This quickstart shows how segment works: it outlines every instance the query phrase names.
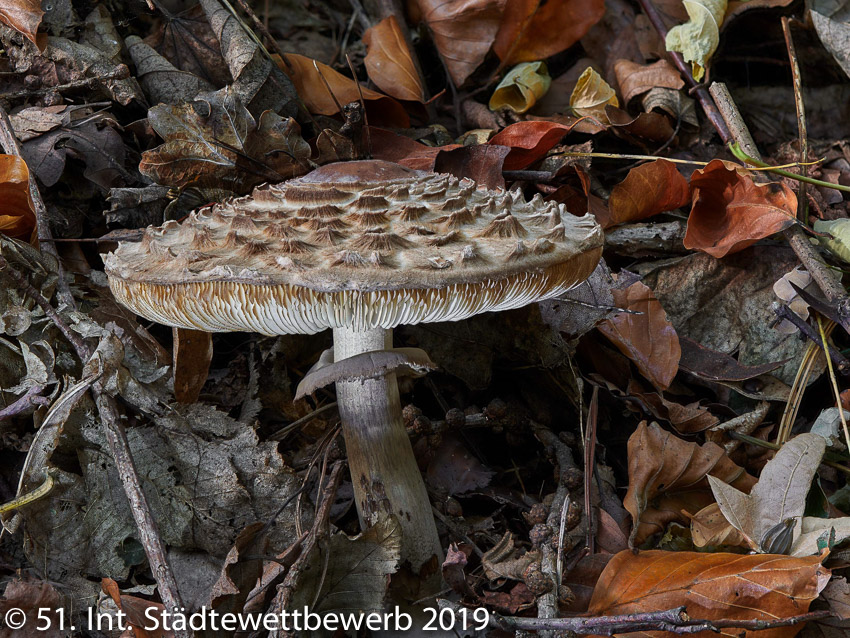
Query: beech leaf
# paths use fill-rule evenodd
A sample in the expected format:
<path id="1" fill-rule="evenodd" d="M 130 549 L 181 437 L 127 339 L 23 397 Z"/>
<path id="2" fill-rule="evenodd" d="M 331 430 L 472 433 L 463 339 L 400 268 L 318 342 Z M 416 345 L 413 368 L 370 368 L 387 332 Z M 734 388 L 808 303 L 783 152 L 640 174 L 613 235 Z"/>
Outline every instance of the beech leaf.
<path id="1" fill-rule="evenodd" d="M 605 0 L 511 0 L 506 3 L 500 26 L 492 48 L 500 58 L 503 66 L 545 59 L 572 46 L 588 32 L 605 14 Z"/>
<path id="2" fill-rule="evenodd" d="M 0 215 L 0 233 L 12 238 L 29 240 L 33 233 L 36 223 L 33 204 L 30 196 L 29 179 L 29 171 L 26 163 L 21 157 L 14 155 L 0 155 L 0 196 L 3 202 L 3 209 Z"/>
<path id="3" fill-rule="evenodd" d="M 686 606 L 689 617 L 709 620 L 724 619 L 769 621 L 805 613 L 830 580 L 830 571 L 822 566 L 818 557 L 799 558 L 764 554 L 746 555 L 722 553 L 670 552 L 655 550 L 636 553 L 626 550 L 614 555 L 598 580 L 587 613 L 593 616 L 640 613 Z M 799 625 L 766 629 L 752 634 L 764 638 L 790 638 L 799 632 Z M 743 630 L 728 628 L 723 630 L 724 635 L 743 635 Z M 666 632 L 652 632 L 646 635 L 666 635 Z"/>
<path id="4" fill-rule="evenodd" d="M 620 106 L 615 91 L 592 67 L 588 67 L 579 78 L 570 98 L 570 105 L 575 114 L 580 117 L 591 117 L 601 123 L 605 124 L 609 122 L 605 107 L 610 104 L 615 107 Z"/>
<path id="5" fill-rule="evenodd" d="M 662 212 L 673 210 L 685 205 L 690 201 L 690 193 L 687 181 L 679 172 L 673 163 L 663 159 L 659 159 L 631 169 L 625 180 L 615 186 L 611 193 L 608 204 L 610 215 L 610 225 L 638 221 Z"/>
<path id="6" fill-rule="evenodd" d="M 750 177 L 728 168 L 721 160 L 712 160 L 705 168 L 694 172 L 691 178 L 692 199 L 693 204 L 689 217 L 684 243 L 686 248 L 700 250 L 718 258 L 747 248 L 759 240 L 781 231 L 794 223 L 796 219 L 797 199 L 791 189 L 777 181 L 757 186 Z"/>
<path id="7" fill-rule="evenodd" d="M 363 41 L 367 47 L 367 54 L 364 61 L 369 78 L 383 91 L 393 97 L 401 100 L 424 101 L 424 92 L 413 60 L 403 34 L 396 18 L 391 15 L 366 31 L 363 36 Z"/>
<path id="8" fill-rule="evenodd" d="M 512 149 L 505 159 L 504 170 L 519 170 L 527 167 L 543 157 L 553 147 L 571 130 L 571 126 L 549 121 L 533 120 L 511 124 L 502 130 L 489 140 L 489 144 L 506 146 Z"/>
<path id="9" fill-rule="evenodd" d="M 619 312 L 599 325 L 599 330 L 614 343 L 621 352 L 634 362 L 642 374 L 658 388 L 662 390 L 668 387 L 677 373 L 681 352 L 678 337 L 663 308 L 654 295 L 651 289 L 638 280 L 627 288 L 613 290 L 614 305 L 630 312 Z"/>
<path id="10" fill-rule="evenodd" d="M 687 521 L 681 512 L 682 507 L 693 514 L 712 501 L 707 477 L 715 476 L 743 490 L 748 490 L 757 480 L 730 459 L 722 447 L 710 442 L 700 445 L 682 440 L 654 423 L 648 426 L 644 420 L 628 441 L 629 486 L 624 501 L 624 506 L 632 516 L 634 524 L 630 539 L 631 546 L 639 545 L 652 534 L 662 531 L 670 521 Z M 664 501 L 676 503 L 675 507 L 666 506 Z"/>
<path id="11" fill-rule="evenodd" d="M 551 80 L 545 62 L 531 62 L 519 64 L 509 71 L 496 88 L 489 102 L 489 109 L 494 110 L 507 108 L 517 113 L 524 113 L 534 106 L 547 92 L 551 84 Z"/>
<path id="12" fill-rule="evenodd" d="M 6 0 L 0 6 L 0 21 L 19 32 L 36 45 L 36 33 L 44 15 L 40 0 Z"/>

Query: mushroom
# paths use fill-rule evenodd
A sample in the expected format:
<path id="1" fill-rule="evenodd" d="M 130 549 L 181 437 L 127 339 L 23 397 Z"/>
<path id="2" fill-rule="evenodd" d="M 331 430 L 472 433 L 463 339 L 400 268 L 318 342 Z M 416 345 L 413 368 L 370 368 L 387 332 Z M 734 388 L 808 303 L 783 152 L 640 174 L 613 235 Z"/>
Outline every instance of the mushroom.
<path id="1" fill-rule="evenodd" d="M 404 363 L 422 368 L 401 352 L 370 372 L 366 354 L 392 349 L 392 328 L 421 322 L 458 321 L 482 312 L 514 308 L 559 295 L 586 280 L 601 258 L 603 232 L 591 216 L 576 217 L 554 202 L 525 201 L 519 193 L 481 189 L 471 180 L 413 170 L 389 162 L 370 160 L 328 164 L 288 183 L 256 187 L 252 195 L 200 208 L 183 221 L 147 228 L 140 243 L 123 243 L 104 259 L 111 288 L 117 300 L 143 317 L 171 326 L 212 332 L 247 331 L 276 335 L 333 330 L 335 364 L 344 368 L 323 376 L 334 381 L 360 523 L 367 528 L 386 510 L 396 516 L 402 528 L 402 557 L 416 570 L 437 568 L 442 551 L 424 483 L 403 423 L 395 370 Z"/>

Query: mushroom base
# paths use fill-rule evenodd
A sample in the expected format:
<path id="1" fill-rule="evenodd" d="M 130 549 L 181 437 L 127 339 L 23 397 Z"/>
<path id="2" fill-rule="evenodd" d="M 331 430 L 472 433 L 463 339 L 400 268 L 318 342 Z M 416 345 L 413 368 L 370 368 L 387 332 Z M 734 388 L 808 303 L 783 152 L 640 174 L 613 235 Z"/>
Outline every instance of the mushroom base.
<path id="1" fill-rule="evenodd" d="M 402 563 L 407 562 L 416 571 L 427 577 L 438 575 L 443 555 L 428 495 L 403 422 L 396 375 L 392 373 L 376 379 L 336 382 L 337 397 L 358 514 L 363 528 L 371 527 L 384 512 L 394 514 L 402 529 Z M 339 328 L 334 330 L 334 357 L 337 362 L 363 352 L 392 348 L 392 331 L 381 329 L 358 331 Z"/>

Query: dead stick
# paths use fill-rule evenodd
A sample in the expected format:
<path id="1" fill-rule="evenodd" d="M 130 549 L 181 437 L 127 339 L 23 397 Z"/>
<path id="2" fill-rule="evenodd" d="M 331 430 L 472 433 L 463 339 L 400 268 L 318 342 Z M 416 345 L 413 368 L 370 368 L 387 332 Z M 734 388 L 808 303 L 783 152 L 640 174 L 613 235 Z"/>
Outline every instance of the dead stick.
<path id="1" fill-rule="evenodd" d="M 792 71 L 792 77 L 798 126 L 798 132 L 800 148 L 800 175 L 806 176 L 808 171 L 806 164 L 808 160 L 807 130 L 804 103 L 802 93 L 802 85 L 799 64 L 790 28 L 790 19 L 786 16 L 781 19 L 782 26 Z M 798 199 L 798 207 L 797 216 L 808 226 L 807 185 L 804 181 L 799 184 Z"/>
<path id="2" fill-rule="evenodd" d="M 667 52 L 678 70 L 697 98 L 706 116 L 712 124 L 726 145 L 732 140 L 732 136 L 714 102 L 706 89 L 705 85 L 698 82 L 694 79 L 690 69 L 679 52 Z M 651 0 L 637 0 L 650 22 L 663 40 L 666 40 L 667 28 Z"/>
<path id="3" fill-rule="evenodd" d="M 799 224 L 795 224 L 784 230 L 783 234 L 800 261 L 804 265 L 824 294 L 829 302 L 835 305 L 838 317 L 843 328 L 850 334 L 850 299 L 842 283 L 824 263 Z M 738 110 L 726 85 L 722 83 L 713 83 L 710 91 L 734 139 L 749 156 L 760 160 L 761 156 Z"/>
<path id="4" fill-rule="evenodd" d="M 57 286 L 57 293 L 60 303 L 74 309 L 76 306 L 68 284 L 64 277 L 64 273 L 56 246 L 52 242 L 52 236 L 50 231 L 49 220 L 45 203 L 40 194 L 35 177 L 28 168 L 30 194 L 33 204 L 36 221 L 36 230 L 42 252 L 50 255 L 56 260 L 58 277 Z M 22 157 L 21 147 L 5 109 L 0 106 L 0 143 L 6 153 Z"/>
<path id="5" fill-rule="evenodd" d="M 802 334 L 819 346 L 823 350 L 824 345 L 820 337 L 809 324 L 786 305 L 774 301 L 773 308 L 774 313 L 779 317 L 788 321 L 798 328 Z M 833 347 L 827 344 L 826 350 L 829 352 L 830 358 L 836 366 L 842 375 L 850 374 L 850 362 L 837 350 Z"/>
<path id="6" fill-rule="evenodd" d="M 42 385 L 34 385 L 26 391 L 26 393 L 0 411 L 0 421 L 6 420 L 23 412 L 36 405 L 43 405 L 50 402 L 46 397 L 41 396 L 41 392 L 46 388 Z"/>
<path id="7" fill-rule="evenodd" d="M 139 533 L 140 541 L 145 551 L 165 607 L 169 611 L 181 609 L 183 605 L 173 573 L 168 564 L 164 545 L 159 535 L 157 526 L 142 488 L 126 435 L 120 421 L 116 400 L 104 391 L 103 380 L 99 380 L 91 387 L 113 459 L 130 505 L 130 509 Z M 68 326 L 45 297 L 32 286 L 4 257 L 0 256 L 0 269 L 9 274 L 42 309 L 73 346 L 80 360 L 85 363 L 91 357 L 91 349 Z M 184 631 L 174 631 L 177 638 L 190 638 L 190 634 Z"/>

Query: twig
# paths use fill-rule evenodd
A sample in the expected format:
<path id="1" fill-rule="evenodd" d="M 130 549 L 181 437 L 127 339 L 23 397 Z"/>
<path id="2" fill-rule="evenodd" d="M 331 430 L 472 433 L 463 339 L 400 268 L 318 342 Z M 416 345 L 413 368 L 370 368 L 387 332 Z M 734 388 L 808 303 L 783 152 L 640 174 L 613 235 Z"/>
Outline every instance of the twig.
<path id="1" fill-rule="evenodd" d="M 41 392 L 45 389 L 45 385 L 34 385 L 26 391 L 26 393 L 0 411 L 0 421 L 6 420 L 27 410 L 37 405 L 46 405 L 50 401 L 45 397 L 41 396 Z"/>
<path id="2" fill-rule="evenodd" d="M 288 433 L 315 418 L 319 415 L 336 407 L 337 403 L 333 402 L 321 407 L 283 427 L 268 437 L 271 441 L 281 441 Z"/>
<path id="3" fill-rule="evenodd" d="M 834 393 L 837 407 L 842 425 L 848 452 L 850 452 L 850 433 L 844 413 L 844 410 L 831 361 L 831 357 L 827 357 L 827 365 L 831 383 Z M 824 330 L 819 314 L 816 318 L 821 339 L 822 348 L 825 350 L 827 346 L 826 336 Z"/>
<path id="4" fill-rule="evenodd" d="M 850 374 L 850 362 L 837 350 L 827 344 L 826 349 L 820 337 L 809 324 L 795 313 L 787 306 L 776 302 L 773 307 L 774 312 L 777 316 L 790 322 L 796 327 L 810 340 L 817 344 L 821 349 L 825 349 L 829 354 L 830 359 L 834 362 L 839 371 L 843 375 Z"/>
<path id="5" fill-rule="evenodd" d="M 126 435 L 120 421 L 116 400 L 104 391 L 104 379 L 99 379 L 91 387 L 114 462 L 129 502 L 132 515 L 139 533 L 139 539 L 144 548 L 165 607 L 169 610 L 175 610 L 183 607 L 175 578 L 168 564 L 164 545 L 159 535 L 157 527 L 141 485 Z M 9 274 L 42 309 L 73 346 L 80 360 L 84 363 L 92 356 L 92 350 L 69 327 L 44 296 L 33 287 L 4 257 L 0 256 L 0 269 Z M 189 634 L 184 631 L 175 631 L 176 638 L 189 638 Z"/>
<path id="6" fill-rule="evenodd" d="M 553 529 L 561 529 L 561 512 L 570 499 L 570 491 L 566 485 L 567 469 L 577 469 L 570 449 L 548 428 L 538 423 L 530 423 L 536 438 L 545 446 L 553 448 L 559 472 L 559 480 L 546 523 Z M 552 580 L 552 589 L 539 597 L 537 603 L 539 620 L 556 618 L 558 614 L 558 595 L 561 582 L 561 574 L 558 568 L 560 564 L 559 557 L 565 551 L 562 538 L 556 549 L 551 542 L 544 542 L 541 547 L 542 559 L 541 571 Z M 539 634 L 545 638 L 554 638 L 552 631 L 544 631 Z M 583 518 L 587 518 L 590 513 L 584 512 Z"/>
<path id="7" fill-rule="evenodd" d="M 850 334 L 850 299 L 840 280 L 823 262 L 803 230 L 797 223 L 782 232 L 798 258 L 812 276 L 828 300 L 835 305 L 837 314 L 843 328 Z M 715 98 L 718 107 L 733 134 L 734 139 L 747 155 L 761 161 L 761 156 L 726 86 L 721 83 L 714 83 L 711 88 L 711 95 Z"/>
<path id="8" fill-rule="evenodd" d="M 802 85 L 799 64 L 790 28 L 790 19 L 786 16 L 781 19 L 782 27 L 792 71 L 792 80 L 797 118 L 800 149 L 800 176 L 805 177 L 807 173 L 807 169 L 805 165 L 808 155 L 807 132 L 804 101 L 802 95 Z M 801 182 L 798 193 L 798 216 L 807 226 L 809 222 L 807 199 L 806 195 L 807 187 L 805 182 Z"/>
<path id="9" fill-rule="evenodd" d="M 7 93 L 0 94 L 0 99 L 12 100 L 14 99 L 35 97 L 54 92 L 59 92 L 83 88 L 110 80 L 120 80 L 130 78 L 129 68 L 121 64 L 114 72 L 101 76 L 95 76 L 86 78 L 63 84 L 34 89 L 30 89 Z"/>
<path id="10" fill-rule="evenodd" d="M 76 306 L 68 284 L 64 277 L 64 273 L 56 246 L 50 241 L 52 238 L 46 206 L 40 194 L 35 177 L 29 170 L 29 188 L 36 220 L 36 230 L 42 252 L 50 255 L 56 260 L 58 277 L 57 286 L 57 296 L 60 302 L 73 310 Z M 22 157 L 21 147 L 5 109 L 0 106 L 0 143 L 6 153 Z"/>
<path id="11" fill-rule="evenodd" d="M 239 7 L 243 10 L 259 33 L 263 36 L 270 45 L 274 52 L 280 56 L 285 65 L 289 66 L 284 53 L 276 41 L 272 36 L 265 25 L 258 17 L 248 3 L 244 0 L 236 0 Z"/>
<path id="12" fill-rule="evenodd" d="M 660 630 L 676 634 L 692 634 L 704 631 L 717 631 L 724 628 L 737 628 L 755 631 L 794 625 L 831 616 L 830 611 L 824 610 L 774 620 L 734 619 L 707 620 L 703 619 L 691 619 L 686 612 L 686 608 L 684 606 L 668 610 L 612 616 L 556 618 L 547 619 L 504 616 L 490 612 L 488 627 L 510 631 L 545 631 L 572 632 L 583 635 L 596 634 L 610 636 L 619 633 Z M 464 608 L 455 602 L 439 599 L 439 607 L 453 610 L 457 614 Z"/>
<path id="13" fill-rule="evenodd" d="M 696 81 L 681 54 L 677 52 L 668 52 L 669 56 L 685 81 L 692 88 L 706 116 L 720 136 L 724 143 L 729 143 L 732 139 L 732 135 L 716 105 L 704 85 Z M 667 28 L 651 0 L 637 0 L 650 22 L 663 40 L 666 40 Z"/>
<path id="14" fill-rule="evenodd" d="M 315 516 L 312 527 L 303 544 L 301 553 L 288 572 L 283 582 L 280 586 L 268 612 L 272 614 L 279 614 L 288 607 L 299 576 L 306 566 L 312 551 L 327 532 L 327 528 L 330 511 L 345 465 L 342 461 L 336 461 L 331 470 L 328 483 L 321 493 L 320 504 Z M 276 638 L 281 635 L 279 631 L 273 631 L 269 633 L 269 638 Z"/>

